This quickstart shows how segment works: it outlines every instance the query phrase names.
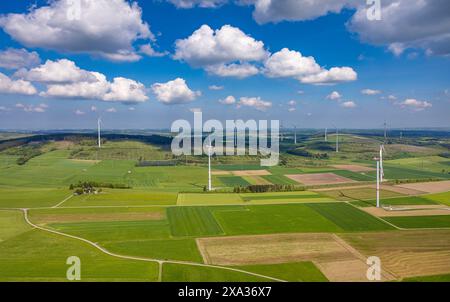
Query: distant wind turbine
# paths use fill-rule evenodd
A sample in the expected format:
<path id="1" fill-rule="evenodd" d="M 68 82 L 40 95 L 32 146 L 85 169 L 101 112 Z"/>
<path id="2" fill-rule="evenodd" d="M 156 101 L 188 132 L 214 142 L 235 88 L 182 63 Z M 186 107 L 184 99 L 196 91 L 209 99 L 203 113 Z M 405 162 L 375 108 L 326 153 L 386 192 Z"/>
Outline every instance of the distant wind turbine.
<path id="1" fill-rule="evenodd" d="M 383 182 L 384 180 L 384 176 L 383 159 L 383 154 L 385 151 L 385 145 L 383 144 L 381 145 L 380 146 L 379 156 L 379 161 L 380 177 L 380 181 Z"/>
<path id="2" fill-rule="evenodd" d="M 209 137 L 208 145 L 206 146 L 208 151 L 208 191 L 212 191 L 212 187 L 211 170 L 211 156 L 212 152 L 210 151 L 212 150 L 211 141 Z"/>
<path id="3" fill-rule="evenodd" d="M 336 128 L 336 153 L 339 153 L 339 130 L 337 126 L 333 126 Z"/>
<path id="4" fill-rule="evenodd" d="M 98 148 L 101 148 L 101 125 L 102 121 L 101 118 L 98 118 L 97 122 L 98 130 Z"/>
<path id="5" fill-rule="evenodd" d="M 381 161 L 377 160 L 377 175 L 376 192 L 376 207 L 379 208 L 380 208 L 380 162 Z"/>
<path id="6" fill-rule="evenodd" d="M 297 142 L 297 127 L 295 124 L 294 129 L 294 143 L 296 146 Z"/>

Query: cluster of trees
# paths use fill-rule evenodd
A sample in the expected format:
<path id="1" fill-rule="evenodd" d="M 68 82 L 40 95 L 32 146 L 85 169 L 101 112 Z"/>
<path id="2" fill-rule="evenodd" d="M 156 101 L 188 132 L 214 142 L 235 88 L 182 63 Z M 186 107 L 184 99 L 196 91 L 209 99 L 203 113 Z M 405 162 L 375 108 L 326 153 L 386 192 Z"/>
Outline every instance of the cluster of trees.
<path id="1" fill-rule="evenodd" d="M 287 185 L 274 184 L 270 185 L 252 185 L 244 187 L 235 187 L 233 191 L 235 193 L 257 193 L 276 192 L 285 192 L 298 191 L 302 191 L 306 190 L 302 187 L 297 186 L 293 185 Z"/>
<path id="2" fill-rule="evenodd" d="M 404 184 L 413 183 L 430 182 L 434 182 L 441 181 L 444 179 L 436 178 L 425 178 L 421 179 L 398 179 L 390 181 L 388 182 L 395 184 Z"/>
<path id="3" fill-rule="evenodd" d="M 294 155 L 299 156 L 310 158 L 319 159 L 328 159 L 329 157 L 327 153 L 312 153 L 304 149 L 300 149 L 296 148 L 298 149 L 292 149 L 287 151 L 287 153 Z"/>
<path id="4" fill-rule="evenodd" d="M 81 182 L 81 181 L 76 184 L 71 184 L 69 187 L 70 190 L 80 189 L 87 188 L 103 188 L 122 189 L 130 189 L 131 187 L 127 185 L 123 184 L 102 183 L 91 181 L 87 181 Z"/>
<path id="5" fill-rule="evenodd" d="M 9 155 L 14 155 L 19 156 L 16 161 L 17 165 L 22 165 L 26 164 L 29 160 L 33 158 L 43 154 L 41 150 L 41 144 L 33 143 L 9 149 L 6 153 Z"/>
<path id="6" fill-rule="evenodd" d="M 141 159 L 140 159 L 136 165 L 137 167 L 141 167 L 160 166 L 175 166 L 179 163 L 177 161 L 173 160 L 163 160 L 145 161 Z"/>
<path id="7" fill-rule="evenodd" d="M 439 156 L 445 158 L 450 158 L 450 152 L 443 152 L 445 153 L 440 153 Z M 448 147 L 450 148 L 450 144 Z"/>

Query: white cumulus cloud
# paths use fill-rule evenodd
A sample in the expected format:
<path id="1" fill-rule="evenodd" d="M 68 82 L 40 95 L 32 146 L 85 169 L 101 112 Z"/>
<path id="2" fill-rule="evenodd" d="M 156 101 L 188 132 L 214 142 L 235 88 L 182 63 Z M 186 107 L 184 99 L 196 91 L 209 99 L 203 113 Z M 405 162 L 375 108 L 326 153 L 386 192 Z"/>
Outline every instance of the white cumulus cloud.
<path id="1" fill-rule="evenodd" d="M 238 28 L 228 25 L 223 25 L 220 29 L 214 30 L 207 25 L 203 25 L 186 39 L 177 40 L 174 58 L 185 62 L 194 67 L 206 68 L 210 73 L 227 76 L 242 76 L 244 74 L 257 74 L 256 67 L 251 68 L 248 63 L 258 61 L 264 60 L 268 55 L 263 42 L 258 41 L 246 34 Z"/>
<path id="2" fill-rule="evenodd" d="M 89 82 L 96 81 L 96 77 L 92 75 L 90 71 L 83 70 L 77 66 L 74 62 L 66 59 L 59 59 L 61 60 L 54 61 L 48 60 L 42 65 L 29 70 L 22 69 L 15 73 L 15 77 L 19 77 L 29 81 L 45 83 L 62 83 L 85 82 Z"/>
<path id="3" fill-rule="evenodd" d="M 165 83 L 156 83 L 151 86 L 152 90 L 158 100 L 159 101 L 165 104 L 177 104 L 188 103 L 194 101 L 197 97 L 201 95 L 201 91 L 194 91 L 189 88 L 185 80 L 181 78 L 176 79 Z"/>
<path id="4" fill-rule="evenodd" d="M 49 1 L 48 5 L 34 8 L 26 13 L 21 14 L 13 13 L 0 16 L 0 27 L 15 40 L 28 47 L 36 47 L 66 52 L 81 53 L 86 53 L 117 61 L 136 61 L 140 59 L 133 44 L 138 40 L 147 41 L 154 40 L 154 36 L 150 30 L 149 25 L 142 20 L 142 12 L 137 2 L 131 2 L 123 0 L 84 0 L 80 1 L 66 0 Z"/>
<path id="5" fill-rule="evenodd" d="M 330 93 L 326 98 L 330 100 L 338 100 L 342 98 L 342 96 L 338 91 L 334 91 Z"/>
<path id="6" fill-rule="evenodd" d="M 232 105 L 236 103 L 236 99 L 235 97 L 230 95 L 231 96 L 228 96 L 224 99 L 219 100 L 219 103 L 226 105 Z"/>
<path id="7" fill-rule="evenodd" d="M 247 107 L 251 107 L 256 109 L 260 111 L 265 111 L 270 108 L 272 107 L 272 102 L 262 100 L 261 97 L 241 97 L 238 103 L 238 107 L 246 106 Z"/>
<path id="8" fill-rule="evenodd" d="M 319 73 L 303 77 L 299 80 L 303 83 L 308 84 L 321 85 L 325 85 L 336 84 L 342 82 L 348 82 L 357 80 L 357 74 L 352 68 L 348 67 L 334 67 L 329 70 L 323 70 Z"/>
<path id="9" fill-rule="evenodd" d="M 212 8 L 219 7 L 229 1 L 227 0 L 166 0 L 176 6 L 177 8 L 181 8 L 184 9 L 196 7 L 208 8 Z"/>
<path id="10" fill-rule="evenodd" d="M 407 99 L 400 103 L 401 106 L 404 107 L 411 108 L 416 111 L 421 111 L 432 107 L 432 103 L 431 103 L 427 101 L 423 101 L 415 99 L 409 98 L 411 99 Z"/>
<path id="11" fill-rule="evenodd" d="M 137 82 L 133 80 L 121 77 L 116 77 L 110 85 L 109 92 L 104 95 L 103 100 L 108 101 L 115 101 L 131 103 L 136 102 L 144 102 L 149 99 L 146 94 L 146 90 L 145 86 L 141 83 Z"/>
<path id="12" fill-rule="evenodd" d="M 141 46 L 140 45 L 139 52 L 146 55 L 150 57 L 162 57 L 167 55 L 169 53 L 167 52 L 160 52 L 155 50 L 151 45 L 152 44 L 146 44 Z"/>
<path id="13" fill-rule="evenodd" d="M 210 90 L 216 91 L 223 90 L 224 88 L 224 86 L 215 85 L 211 85 L 207 88 Z"/>
<path id="14" fill-rule="evenodd" d="M 231 63 L 233 64 L 223 64 L 207 66 L 205 70 L 210 74 L 223 77 L 233 77 L 241 79 L 249 77 L 255 75 L 259 73 L 259 69 L 253 65 L 247 63 L 239 64 Z"/>
<path id="15" fill-rule="evenodd" d="M 329 70 L 322 68 L 312 56 L 306 57 L 299 52 L 290 50 L 285 48 L 280 51 L 273 54 L 264 62 L 264 73 L 266 76 L 274 78 L 279 77 L 292 77 L 302 82 L 302 83 L 319 85 L 324 84 L 335 84 L 340 82 L 353 81 L 357 79 L 357 74 L 351 67 L 334 67 Z"/>
<path id="16" fill-rule="evenodd" d="M 26 112 L 31 112 L 42 113 L 46 112 L 46 110 L 48 107 L 48 105 L 44 104 L 35 105 L 29 104 L 31 105 L 27 105 L 20 103 L 18 103 L 14 106 L 17 108 Z"/>
<path id="17" fill-rule="evenodd" d="M 343 8 L 352 6 L 352 4 L 357 2 L 357 0 L 313 0 L 315 1 L 307 0 L 241 0 L 241 3 L 255 6 L 254 7 L 253 17 L 260 24 L 271 22 L 290 21 L 301 21 L 310 20 L 332 13 L 339 13 Z"/>
<path id="18" fill-rule="evenodd" d="M 377 95 L 382 93 L 383 92 L 379 90 L 369 89 L 365 89 L 361 91 L 362 94 L 367 95 Z"/>
<path id="19" fill-rule="evenodd" d="M 352 101 L 345 101 L 347 102 L 343 102 L 341 105 L 342 107 L 347 108 L 353 108 L 357 107 L 356 103 Z"/>
<path id="20" fill-rule="evenodd" d="M 366 8 L 360 7 L 348 24 L 349 29 L 358 34 L 361 40 L 368 43 L 376 45 L 387 45 L 392 52 L 396 55 L 400 55 L 408 48 L 420 48 L 426 50 L 428 54 L 445 55 L 450 55 L 450 16 L 450 2 L 445 0 L 422 0 L 418 1 L 401 0 L 382 2 L 381 12 L 382 20 L 376 22 L 372 22 L 367 19 Z"/>
<path id="21" fill-rule="evenodd" d="M 27 68 L 35 66 L 40 64 L 40 58 L 37 52 L 30 52 L 25 49 L 19 49 L 9 48 L 0 52 L 0 67 L 7 69 L 14 69 Z"/>
<path id="22" fill-rule="evenodd" d="M 305 58 L 300 52 L 294 51 L 285 48 L 280 51 L 273 54 L 265 61 L 264 67 L 264 73 L 269 77 L 301 77 L 305 75 L 316 74 L 320 72 L 321 68 L 316 62 L 314 58 L 310 56 Z"/>
<path id="23" fill-rule="evenodd" d="M 121 77 L 114 78 L 112 82 L 109 82 L 104 74 L 97 72 L 83 70 L 70 60 L 63 59 L 56 61 L 48 61 L 44 64 L 30 70 L 23 70 L 19 71 L 14 75 L 17 77 L 22 77 L 31 81 L 45 83 L 47 87 L 46 91 L 41 92 L 40 95 L 44 97 L 76 98 L 97 100 L 113 102 L 132 103 L 144 102 L 148 100 L 147 90 L 143 84 L 139 82 Z"/>
<path id="24" fill-rule="evenodd" d="M 10 79 L 9 77 L 2 73 L 0 73 L 0 93 L 12 94 L 33 95 L 37 93 L 37 91 L 35 87 L 29 82 L 21 79 L 17 80 Z"/>

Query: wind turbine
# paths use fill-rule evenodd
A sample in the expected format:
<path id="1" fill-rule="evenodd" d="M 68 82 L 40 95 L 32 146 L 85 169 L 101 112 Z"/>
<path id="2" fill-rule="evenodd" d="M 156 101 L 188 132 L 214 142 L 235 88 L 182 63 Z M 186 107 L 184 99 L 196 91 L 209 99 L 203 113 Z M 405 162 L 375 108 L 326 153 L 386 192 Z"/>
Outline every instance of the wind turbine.
<path id="1" fill-rule="evenodd" d="M 211 141 L 209 137 L 208 145 L 206 146 L 208 151 L 208 191 L 212 191 L 212 187 L 211 172 L 211 148 L 212 150 Z"/>
<path id="2" fill-rule="evenodd" d="M 325 142 L 328 142 L 328 128 L 325 128 Z"/>
<path id="3" fill-rule="evenodd" d="M 100 117 L 99 117 L 97 121 L 98 131 L 98 147 L 100 150 L 101 146 L 101 125 L 102 121 Z"/>
<path id="4" fill-rule="evenodd" d="M 283 129 L 283 124 L 281 120 L 280 125 L 280 140 L 282 143 L 283 139 L 283 131 L 282 133 Z"/>
<path id="5" fill-rule="evenodd" d="M 339 130 L 337 126 L 333 126 L 336 128 L 336 153 L 339 153 Z"/>
<path id="6" fill-rule="evenodd" d="M 376 192 L 376 207 L 379 208 L 380 208 L 380 163 L 379 159 L 375 159 L 377 160 L 377 175 Z"/>
<path id="7" fill-rule="evenodd" d="M 298 126 L 294 125 L 294 143 L 296 146 L 297 142 L 297 127 Z"/>
<path id="8" fill-rule="evenodd" d="M 385 145 L 383 144 L 380 145 L 379 158 L 379 163 L 380 177 L 380 181 L 383 182 L 384 180 L 384 176 L 383 159 L 383 154 L 385 151 Z"/>

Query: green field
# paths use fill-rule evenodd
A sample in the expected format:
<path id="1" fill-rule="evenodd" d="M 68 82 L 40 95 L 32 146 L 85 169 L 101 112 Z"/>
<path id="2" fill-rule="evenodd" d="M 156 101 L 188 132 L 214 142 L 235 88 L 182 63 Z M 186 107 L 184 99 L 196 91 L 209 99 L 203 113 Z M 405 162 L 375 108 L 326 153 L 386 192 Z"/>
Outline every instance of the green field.
<path id="1" fill-rule="evenodd" d="M 80 258 L 82 267 L 81 281 L 156 281 L 158 277 L 158 265 L 154 262 L 147 262 L 122 259 L 106 255 L 97 249 L 83 242 L 58 235 L 50 234 L 40 230 L 32 230 L 25 222 L 22 214 L 22 219 L 18 218 L 17 212 L 1 212 L 0 229 L 8 229 L 9 238 L 0 242 L 0 280 L 5 281 L 67 281 L 66 272 L 69 267 L 66 263 L 67 258 L 75 255 Z M 12 230 L 10 225 L 11 220 L 15 221 L 16 230 Z M 4 217 L 10 215 L 9 219 Z"/>
<path id="2" fill-rule="evenodd" d="M 241 266 L 238 268 L 248 271 L 256 273 L 274 277 L 283 280 L 293 282 L 327 282 L 328 280 L 316 266 L 311 262 L 296 262 L 294 263 L 273 264 L 269 265 L 261 265 Z"/>
<path id="3" fill-rule="evenodd" d="M 351 189 L 343 189 L 329 190 L 321 192 L 321 194 L 325 195 L 338 200 L 346 201 L 350 201 L 373 200 L 376 196 L 376 188 L 353 188 Z M 380 192 L 380 198 L 384 199 L 387 198 L 401 197 L 405 195 L 399 193 L 382 189 Z"/>
<path id="4" fill-rule="evenodd" d="M 406 278 L 401 281 L 408 282 L 450 282 L 450 274 L 447 274 L 443 275 L 425 276 Z"/>
<path id="5" fill-rule="evenodd" d="M 248 193 L 240 194 L 242 199 L 247 203 L 254 204 L 268 204 L 299 203 L 322 202 L 327 202 L 334 201 L 333 199 L 313 192 L 307 191 L 300 191 L 296 192 L 284 192 L 276 193 L 278 192 L 268 193 L 260 193 L 256 194 Z"/>
<path id="6" fill-rule="evenodd" d="M 286 177 L 287 176 L 281 175 L 266 175 L 261 177 L 265 179 L 268 181 L 273 184 L 282 185 L 297 185 L 299 184 L 295 181 Z M 298 174 L 298 171 L 297 172 Z"/>
<path id="7" fill-rule="evenodd" d="M 94 206 L 131 206 L 168 205 L 172 205 L 176 204 L 177 194 L 172 192 L 151 192 L 140 189 L 104 189 L 101 194 L 93 195 L 87 195 L 75 196 L 60 206 L 67 207 L 77 207 L 81 206 L 85 207 Z"/>
<path id="8" fill-rule="evenodd" d="M 218 170 L 227 171 L 232 171 L 251 170 L 262 170 L 261 166 L 258 164 L 254 164 L 250 165 L 248 164 L 236 165 L 230 164 L 228 165 L 216 165 L 215 164 L 214 169 Z"/>
<path id="9" fill-rule="evenodd" d="M 424 216 L 402 217 L 385 217 L 384 219 L 397 226 L 401 228 L 411 229 L 414 228 L 450 228 L 450 214 L 445 216 Z"/>
<path id="10" fill-rule="evenodd" d="M 270 279 L 254 276 L 244 273 L 224 269 L 208 267 L 165 263 L 163 266 L 162 282 L 220 282 L 225 280 L 227 282 L 264 282 L 271 281 Z"/>
<path id="11" fill-rule="evenodd" d="M 345 133 L 342 138 L 342 152 L 337 154 L 329 149 L 332 144 L 323 144 L 318 136 L 309 133 L 306 140 L 296 146 L 314 154 L 328 153 L 321 158 L 296 155 L 286 152 L 294 147 L 287 138 L 281 147 L 281 166 L 261 168 L 258 157 L 214 157 L 213 170 L 233 171 L 242 170 L 267 170 L 271 175 L 259 176 L 272 184 L 296 186 L 282 189 L 296 189 L 300 191 L 256 193 L 231 193 L 233 187 L 243 187 L 260 182 L 257 178 L 228 175 L 212 175 L 212 182 L 216 192 L 204 192 L 208 177 L 207 157 L 175 157 L 167 151 L 170 146 L 153 145 L 130 139 L 105 140 L 103 148 L 99 150 L 92 138 L 45 142 L 32 145 L 19 146 L 0 151 L 0 281 L 66 281 L 67 256 L 79 256 L 82 264 L 82 281 L 179 281 L 239 281 L 258 282 L 270 280 L 261 276 L 201 264 L 210 262 L 199 238 L 214 237 L 219 243 L 222 236 L 259 235 L 301 233 L 326 233 L 365 238 L 372 236 L 386 240 L 397 234 L 401 238 L 414 231 L 404 229 L 450 228 L 450 216 L 388 217 L 380 219 L 357 208 L 375 205 L 375 188 L 363 188 L 374 184 L 374 172 L 360 173 L 332 168 L 338 164 L 358 164 L 373 166 L 381 140 L 376 136 L 368 138 Z M 387 180 L 403 179 L 409 181 L 436 179 L 449 179 L 450 160 L 435 155 L 445 151 L 442 146 L 435 145 L 427 138 L 414 145 L 404 146 L 396 142 L 391 143 L 384 168 Z M 292 257 L 271 262 L 239 266 L 228 267 L 292 282 L 325 282 L 329 276 L 310 260 Z M 302 188 L 285 175 L 331 172 L 355 181 L 355 188 L 341 189 L 330 187 L 315 189 Z M 415 196 L 409 196 L 381 189 L 381 201 L 383 205 L 450 205 L 450 192 Z M 69 185 L 87 181 L 102 183 L 101 193 L 96 194 L 74 195 Z M 401 278 L 405 281 L 448 281 L 448 275 Z M 138 166 L 139 160 L 147 161 L 170 160 L 177 164 L 172 166 Z M 103 251 L 85 241 L 49 232 L 44 229 L 57 231 L 87 240 L 101 247 Z M 41 151 L 19 166 L 23 152 L 35 152 L 37 147 Z M 31 222 L 40 228 L 34 229 L 23 219 L 25 207 Z M 428 240 L 432 239 L 437 230 L 427 230 Z M 111 185 L 129 186 L 129 189 L 110 189 Z M 160 277 L 158 264 L 155 260 L 164 261 Z M 391 247 L 396 247 L 399 240 L 392 240 Z M 450 143 L 449 139 L 443 138 L 443 144 Z M 362 248 L 349 241 L 354 248 Z M 400 257 L 393 252 L 391 257 Z"/>
<path id="12" fill-rule="evenodd" d="M 231 193 L 211 194 L 211 193 L 206 194 L 194 193 L 182 193 L 178 195 L 177 205 L 228 205 L 251 204 L 268 204 L 297 203 L 320 202 L 328 202 L 333 201 L 333 199 L 313 192 L 305 191 L 298 191 L 296 192 L 285 192 L 263 193 L 243 193 L 239 194 Z"/>
<path id="13" fill-rule="evenodd" d="M 333 204 L 311 204 L 279 205 L 252 206 L 236 207 L 234 210 L 221 208 L 212 211 L 222 227 L 227 235 L 263 234 L 280 233 L 311 232 L 332 232 L 355 231 L 367 228 L 369 230 L 390 230 L 392 227 L 363 212 L 345 204 L 331 203 Z M 349 222 L 347 219 L 353 219 Z"/>
<path id="14" fill-rule="evenodd" d="M 23 223 L 23 213 L 19 211 L 0 211 L 0 244 L 8 239 L 19 235 L 25 232 L 30 230 L 29 226 Z"/>
<path id="15" fill-rule="evenodd" d="M 384 164 L 384 170 L 386 179 L 450 179 L 450 174 L 446 173 L 429 171 L 425 170 L 406 168 L 399 166 L 391 164 Z M 367 173 L 369 175 L 376 178 L 376 172 L 372 171 Z"/>
<path id="16" fill-rule="evenodd" d="M 203 261 L 194 239 L 159 239 L 146 240 L 138 239 L 140 240 L 119 241 L 115 242 L 105 243 L 104 247 L 111 251 L 120 254 L 164 260 L 173 260 L 197 262 L 202 263 Z"/>
<path id="17" fill-rule="evenodd" d="M 384 206 L 395 205 L 433 205 L 438 204 L 438 203 L 428 198 L 418 197 L 397 197 L 399 198 L 395 198 L 381 199 L 380 203 Z M 376 206 L 376 200 L 371 200 L 367 201 L 358 201 L 350 202 L 353 204 L 361 207 L 365 207 Z"/>
<path id="18" fill-rule="evenodd" d="M 427 195 L 426 198 L 433 201 L 450 206 L 450 192 L 446 192 L 444 193 L 443 193 Z"/>
<path id="19" fill-rule="evenodd" d="M 450 160 L 437 156 L 424 156 L 422 157 L 416 157 L 408 158 L 393 160 L 386 161 L 387 164 L 397 165 L 396 166 L 416 169 L 422 171 L 437 173 L 447 172 L 450 171 Z"/>
<path id="20" fill-rule="evenodd" d="M 346 204 L 340 203 L 335 203 L 333 204 L 309 204 L 308 206 L 316 211 L 326 218 L 331 221 L 345 231 L 371 231 L 392 230 L 393 228 L 383 222 L 364 212 L 354 208 Z"/>
<path id="21" fill-rule="evenodd" d="M 206 236 L 223 234 L 223 231 L 214 218 L 208 207 L 172 207 L 167 209 L 167 214 L 170 224 L 171 234 L 174 236 L 188 237 L 195 236 Z"/>
<path id="22" fill-rule="evenodd" d="M 114 221 L 92 222 L 64 223 L 58 223 L 50 224 L 51 227 L 65 233 L 85 238 L 91 241 L 103 243 L 110 242 L 125 241 L 140 240 L 161 239 L 168 238 L 170 234 L 170 227 L 166 220 L 155 220 L 157 221 L 148 220 L 146 221 Z"/>
<path id="23" fill-rule="evenodd" d="M 372 181 L 376 180 L 376 177 L 373 176 L 366 173 L 358 173 L 350 171 L 344 170 L 336 170 L 331 172 L 335 174 L 344 177 L 357 181 Z"/>
<path id="24" fill-rule="evenodd" d="M 170 152 L 161 150 L 161 148 L 137 141 L 108 141 L 102 145 L 102 149 L 98 149 L 94 141 L 92 146 L 84 146 L 76 148 L 72 158 L 86 160 L 136 160 L 140 159 L 145 161 L 150 160 L 163 160 L 170 156 Z"/>
<path id="25" fill-rule="evenodd" d="M 55 206 L 73 193 L 67 189 L 33 188 L 13 188 L 9 187 L 7 188 L 0 188 L 0 208 L 4 207 L 7 208 L 25 208 L 48 207 Z"/>
<path id="26" fill-rule="evenodd" d="M 243 187 L 248 186 L 251 184 L 249 182 L 242 177 L 236 176 L 224 176 L 222 177 L 218 177 L 218 178 L 225 186 L 230 187 Z"/>
<path id="27" fill-rule="evenodd" d="M 216 194 L 209 194 L 211 193 L 206 194 L 184 193 L 179 193 L 177 201 L 177 205 L 218 205 L 237 204 L 244 203 L 239 194 L 228 193 Z"/>

